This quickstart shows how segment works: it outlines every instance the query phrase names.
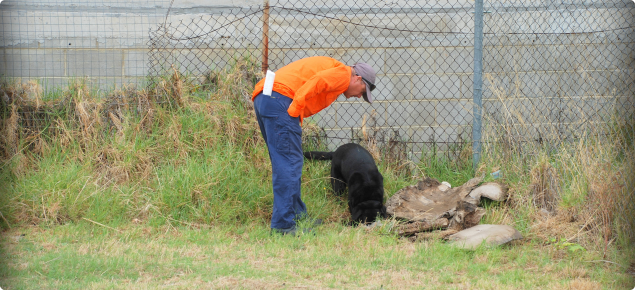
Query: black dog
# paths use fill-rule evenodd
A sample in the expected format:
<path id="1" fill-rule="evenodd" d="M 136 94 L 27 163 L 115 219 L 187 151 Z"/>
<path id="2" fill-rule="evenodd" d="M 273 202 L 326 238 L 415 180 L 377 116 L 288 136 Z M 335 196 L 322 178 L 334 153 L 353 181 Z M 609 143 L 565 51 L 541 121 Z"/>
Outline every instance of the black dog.
<path id="1" fill-rule="evenodd" d="M 386 209 L 383 203 L 384 198 L 383 177 L 379 171 L 370 153 L 364 148 L 358 144 L 350 143 L 341 146 L 334 152 L 321 152 L 313 151 L 304 153 L 305 158 L 316 160 L 332 160 L 331 177 L 332 189 L 338 196 L 342 194 L 348 185 L 348 203 L 353 222 L 369 223 L 374 222 L 378 216 L 386 217 Z"/>

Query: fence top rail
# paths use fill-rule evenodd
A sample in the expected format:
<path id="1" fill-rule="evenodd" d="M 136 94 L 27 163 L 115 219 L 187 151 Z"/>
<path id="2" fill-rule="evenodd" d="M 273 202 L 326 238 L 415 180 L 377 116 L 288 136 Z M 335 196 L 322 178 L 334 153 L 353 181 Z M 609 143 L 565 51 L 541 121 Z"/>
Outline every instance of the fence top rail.
<path id="1" fill-rule="evenodd" d="M 119 0 L 101 1 L 54 0 L 44 1 L 4 0 L 0 4 L 3 10 L 43 10 L 55 12 L 70 12 L 108 9 L 111 13 L 115 13 L 120 9 L 125 9 L 125 12 L 146 11 L 150 10 L 164 13 L 170 9 L 173 14 L 218 14 L 225 13 L 229 10 L 242 9 L 252 9 L 263 8 L 263 3 L 256 4 L 238 5 L 228 2 L 220 2 L 211 5 L 197 2 L 180 4 L 165 0 L 161 1 L 123 1 Z M 308 9 L 306 3 L 295 1 L 296 2 L 278 3 L 272 2 L 270 7 L 292 8 L 312 13 L 332 13 L 332 12 L 357 14 L 364 13 L 403 13 L 404 11 L 416 13 L 435 13 L 474 12 L 474 1 L 458 1 L 454 3 L 439 3 L 435 2 L 411 4 L 395 2 L 379 4 L 371 3 L 356 4 L 342 7 L 333 7 L 332 3 L 313 3 Z M 498 3 L 487 3 L 495 1 L 485 1 L 484 6 L 485 13 L 498 12 L 553 11 L 551 10 L 596 9 L 635 8 L 632 1 L 623 0 L 621 1 L 590 1 L 548 3 L 522 2 L 514 1 Z"/>

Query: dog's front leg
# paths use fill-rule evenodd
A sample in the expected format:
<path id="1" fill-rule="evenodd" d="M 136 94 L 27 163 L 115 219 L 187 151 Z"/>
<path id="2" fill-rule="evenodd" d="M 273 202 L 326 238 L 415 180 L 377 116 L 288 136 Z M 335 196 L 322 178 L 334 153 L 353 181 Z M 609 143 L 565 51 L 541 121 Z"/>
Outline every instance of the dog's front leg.
<path id="1" fill-rule="evenodd" d="M 339 196 L 341 196 L 344 192 L 346 188 L 347 184 L 342 180 L 334 177 L 331 177 L 332 188 L 335 194 Z"/>

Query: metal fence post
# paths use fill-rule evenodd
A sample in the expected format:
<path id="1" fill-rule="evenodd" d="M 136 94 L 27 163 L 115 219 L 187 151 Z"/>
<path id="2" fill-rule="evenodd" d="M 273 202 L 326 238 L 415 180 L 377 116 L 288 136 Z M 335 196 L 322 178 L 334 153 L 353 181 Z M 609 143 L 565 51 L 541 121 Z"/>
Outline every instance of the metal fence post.
<path id="1" fill-rule="evenodd" d="M 475 23 L 474 30 L 474 64 L 473 87 L 473 129 L 472 136 L 473 142 L 472 146 L 473 154 L 473 166 L 476 171 L 476 169 L 480 160 L 481 150 L 481 138 L 482 116 L 482 71 L 483 67 L 482 63 L 483 55 L 483 0 L 475 0 L 475 15 L 474 19 Z"/>

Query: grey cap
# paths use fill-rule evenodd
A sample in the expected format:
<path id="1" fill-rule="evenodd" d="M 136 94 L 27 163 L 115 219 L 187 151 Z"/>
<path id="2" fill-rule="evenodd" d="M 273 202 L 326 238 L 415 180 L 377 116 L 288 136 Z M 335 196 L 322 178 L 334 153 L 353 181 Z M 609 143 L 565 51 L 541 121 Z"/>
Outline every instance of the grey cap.
<path id="1" fill-rule="evenodd" d="M 357 75 L 361 76 L 366 85 L 366 91 L 363 95 L 363 97 L 368 103 L 372 103 L 373 99 L 371 93 L 375 88 L 375 83 L 376 75 L 375 70 L 371 66 L 363 62 L 359 62 L 352 66 L 354 68 Z"/>

